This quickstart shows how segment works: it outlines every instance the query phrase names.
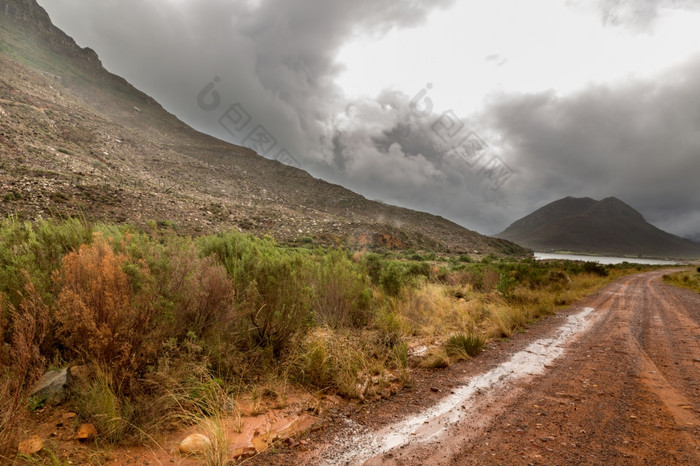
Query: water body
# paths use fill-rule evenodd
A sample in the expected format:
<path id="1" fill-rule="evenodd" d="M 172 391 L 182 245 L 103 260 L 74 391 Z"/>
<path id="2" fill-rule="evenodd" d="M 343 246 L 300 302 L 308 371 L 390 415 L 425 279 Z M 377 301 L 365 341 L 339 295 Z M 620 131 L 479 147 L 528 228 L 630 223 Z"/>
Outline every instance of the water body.
<path id="1" fill-rule="evenodd" d="M 560 260 L 572 260 L 597 262 L 601 264 L 619 264 L 623 262 L 650 265 L 676 265 L 681 264 L 681 262 L 665 260 L 638 258 L 609 257 L 605 256 L 582 255 L 568 254 L 547 253 L 535 252 L 534 255 L 536 259 L 541 260 L 551 259 Z"/>

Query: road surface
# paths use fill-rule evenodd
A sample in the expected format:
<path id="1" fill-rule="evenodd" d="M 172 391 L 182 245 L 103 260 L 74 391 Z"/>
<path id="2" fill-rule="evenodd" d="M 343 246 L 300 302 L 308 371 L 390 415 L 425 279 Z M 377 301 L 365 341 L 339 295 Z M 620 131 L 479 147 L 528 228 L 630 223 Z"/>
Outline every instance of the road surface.
<path id="1" fill-rule="evenodd" d="M 621 278 L 551 321 L 541 323 L 505 354 L 490 362 L 486 357 L 480 366 L 441 391 L 439 399 L 428 397 L 400 418 L 380 406 L 365 416 L 366 421 L 349 419 L 317 448 L 297 456 L 294 462 L 310 464 L 612 464 L 700 464 L 700 294 L 666 285 L 662 280 L 663 270 Z"/>

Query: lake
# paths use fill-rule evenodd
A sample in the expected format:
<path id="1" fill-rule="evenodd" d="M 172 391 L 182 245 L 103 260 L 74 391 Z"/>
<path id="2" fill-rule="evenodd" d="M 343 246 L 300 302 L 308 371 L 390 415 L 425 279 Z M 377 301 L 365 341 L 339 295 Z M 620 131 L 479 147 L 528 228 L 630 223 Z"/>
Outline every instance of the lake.
<path id="1" fill-rule="evenodd" d="M 534 255 L 536 259 L 541 260 L 553 259 L 558 260 L 572 260 L 597 262 L 601 264 L 619 264 L 623 262 L 650 265 L 677 265 L 682 263 L 680 262 L 663 260 L 640 258 L 634 258 L 612 257 L 603 256 L 583 255 L 567 254 L 547 253 L 535 252 Z"/>

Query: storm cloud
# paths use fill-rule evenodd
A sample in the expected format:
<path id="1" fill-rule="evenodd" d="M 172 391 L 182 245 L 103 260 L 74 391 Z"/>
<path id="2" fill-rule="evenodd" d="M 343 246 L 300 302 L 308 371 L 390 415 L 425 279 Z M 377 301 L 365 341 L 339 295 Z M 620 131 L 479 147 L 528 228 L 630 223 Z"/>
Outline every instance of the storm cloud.
<path id="1" fill-rule="evenodd" d="M 679 234 L 691 236 L 700 230 L 700 185 L 697 180 L 700 169 L 700 98 L 700 55 L 682 66 L 668 71 L 652 80 L 631 81 L 617 86 L 592 86 L 573 95 L 561 97 L 552 92 L 527 95 L 502 95 L 493 97 L 483 118 L 510 143 L 509 149 L 522 173 L 521 180 L 528 185 L 516 187 L 528 200 L 542 199 L 553 200 L 564 195 L 599 197 L 616 196 L 644 212 L 648 220 Z"/>
<path id="2" fill-rule="evenodd" d="M 138 0 L 40 0 L 55 22 L 81 45 L 95 48 L 106 66 L 158 100 L 164 107 L 195 128 L 234 143 L 243 144 L 250 128 L 259 125 L 275 142 L 258 150 L 271 159 L 284 151 L 294 162 L 314 175 L 346 186 L 370 198 L 438 214 L 483 233 L 496 233 L 521 216 L 546 203 L 567 195 L 596 197 L 617 196 L 643 212 L 650 221 L 677 234 L 692 236 L 700 233 L 699 191 L 695 174 L 700 173 L 699 100 L 700 57 L 652 78 L 589 86 L 561 96 L 554 90 L 526 94 L 497 92 L 488 94 L 484 106 L 470 114 L 456 114 L 448 109 L 432 107 L 430 89 L 416 89 L 414 95 L 388 88 L 374 96 L 348 97 L 336 82 L 344 67 L 336 58 L 344 45 L 358 38 L 380 38 L 396 30 L 422 26 L 433 12 L 453 7 L 454 0 L 360 0 L 348 3 L 307 0 L 220 0 L 145 2 Z M 601 0 L 594 5 L 604 24 L 646 34 L 663 8 L 695 8 L 691 1 Z M 220 123 L 225 114 L 251 122 L 241 131 Z M 571 7 L 582 8 L 582 2 L 570 0 Z M 483 54 L 487 62 L 495 55 Z"/>

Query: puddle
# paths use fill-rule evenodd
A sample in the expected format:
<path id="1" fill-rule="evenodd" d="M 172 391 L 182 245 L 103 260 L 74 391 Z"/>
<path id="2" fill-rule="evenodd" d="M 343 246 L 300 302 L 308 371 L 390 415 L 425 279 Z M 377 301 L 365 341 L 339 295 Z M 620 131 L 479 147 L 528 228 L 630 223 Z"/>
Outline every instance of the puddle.
<path id="1" fill-rule="evenodd" d="M 439 438 L 450 427 L 458 423 L 470 408 L 472 399 L 475 395 L 503 387 L 509 383 L 524 377 L 540 374 L 556 359 L 563 353 L 568 339 L 586 329 L 592 321 L 587 317 L 593 312 L 594 308 L 584 308 L 583 310 L 568 317 L 554 337 L 537 340 L 502 364 L 487 372 L 464 381 L 464 385 L 454 389 L 453 393 L 428 409 L 404 420 L 375 432 L 352 423 L 348 424 L 348 431 L 358 434 L 348 436 L 334 445 L 333 449 L 322 457 L 321 464 L 360 464 L 368 459 L 405 444 L 428 443 Z"/>

